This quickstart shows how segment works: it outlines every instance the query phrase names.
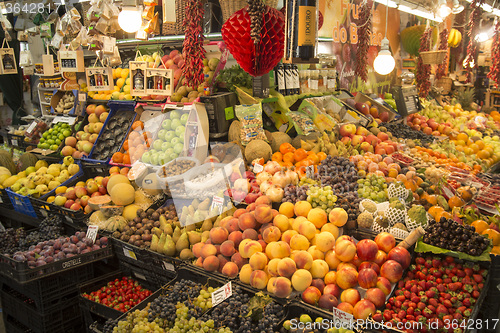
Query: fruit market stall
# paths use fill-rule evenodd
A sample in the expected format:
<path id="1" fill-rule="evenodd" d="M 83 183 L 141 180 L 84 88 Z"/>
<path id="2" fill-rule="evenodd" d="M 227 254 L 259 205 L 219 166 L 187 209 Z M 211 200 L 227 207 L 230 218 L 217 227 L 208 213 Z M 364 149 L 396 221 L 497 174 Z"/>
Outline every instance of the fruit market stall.
<path id="1" fill-rule="evenodd" d="M 194 1 L 94 0 L 43 8 L 35 18 L 19 13 L 10 28 L 7 15 L 0 11 L 3 28 L 13 39 L 24 31 L 43 46 L 36 67 L 40 115 L 32 117 L 27 125 L 2 130 L 0 153 L 0 295 L 6 332 L 356 332 L 494 332 L 499 316 L 500 276 L 500 113 L 489 103 L 499 81 L 499 36 L 496 4 L 485 1 L 466 3 L 441 1 L 433 14 L 420 10 L 404 14 L 405 3 L 393 8 L 388 3 L 354 2 L 345 8 L 330 1 Z M 22 57 L 35 57 L 37 44 L 26 42 Z M 0 77 L 9 72 L 10 59 L 0 58 Z M 31 63 L 23 60 L 23 71 L 28 72 Z M 2 53 L 10 56 L 10 48 L 1 47 Z"/>

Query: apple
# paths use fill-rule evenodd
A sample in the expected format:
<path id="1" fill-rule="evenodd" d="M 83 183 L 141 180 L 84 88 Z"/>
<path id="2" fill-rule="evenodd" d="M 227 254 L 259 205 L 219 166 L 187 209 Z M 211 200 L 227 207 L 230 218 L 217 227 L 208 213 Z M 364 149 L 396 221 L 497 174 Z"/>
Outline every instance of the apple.
<path id="1" fill-rule="evenodd" d="M 171 126 L 171 130 L 175 130 L 180 126 L 182 126 L 180 119 L 172 119 Z"/>
<path id="2" fill-rule="evenodd" d="M 362 114 L 367 115 L 370 113 L 370 109 L 368 105 L 365 103 L 361 103 L 359 102 L 355 104 L 356 111 L 357 110 L 362 113 Z"/>
<path id="3" fill-rule="evenodd" d="M 376 308 L 374 304 L 370 301 L 366 299 L 364 299 L 360 301 L 354 306 L 353 314 L 355 319 L 361 319 L 365 320 L 366 319 L 371 315 L 375 314 L 376 310 Z"/>
<path id="4" fill-rule="evenodd" d="M 158 165 L 158 153 L 155 152 L 154 154 L 153 152 L 150 158 L 150 163 L 154 165 Z"/>
<path id="5" fill-rule="evenodd" d="M 403 273 L 403 268 L 399 263 L 394 260 L 387 260 L 381 267 L 380 271 L 380 275 L 383 277 L 387 278 L 391 283 L 395 283 L 399 281 L 402 277 Z"/>
<path id="6" fill-rule="evenodd" d="M 174 147 L 174 151 L 176 154 L 180 154 L 182 151 L 184 147 L 184 145 L 180 143 L 177 143 Z"/>
<path id="7" fill-rule="evenodd" d="M 378 275 L 380 271 L 380 266 L 374 262 L 362 262 L 358 268 L 360 272 L 362 269 L 369 268 L 373 269 L 377 274 Z"/>
<path id="8" fill-rule="evenodd" d="M 353 145 L 357 145 L 362 143 L 364 139 L 364 137 L 360 135 L 354 135 L 351 139 L 352 146 Z"/>
<path id="9" fill-rule="evenodd" d="M 361 149 L 366 152 L 370 151 L 373 152 L 373 147 L 370 143 L 366 142 L 362 142 L 360 146 Z"/>
<path id="10" fill-rule="evenodd" d="M 176 136 L 174 131 L 170 130 L 171 131 L 167 131 L 164 136 L 164 141 L 170 141 Z"/>
<path id="11" fill-rule="evenodd" d="M 170 142 L 172 146 L 174 146 L 178 143 L 180 143 L 180 141 L 178 137 L 174 137 Z"/>
<path id="12" fill-rule="evenodd" d="M 373 261 L 375 258 L 378 250 L 378 246 L 377 245 L 373 240 L 367 239 L 363 239 L 357 243 L 356 248 L 357 254 L 359 258 L 363 261 Z"/>
<path id="13" fill-rule="evenodd" d="M 379 114 L 379 119 L 383 122 L 385 123 L 389 121 L 389 113 L 386 111 L 384 111 Z"/>
<path id="14" fill-rule="evenodd" d="M 181 125 L 177 127 L 176 126 L 175 132 L 178 137 L 183 136 L 184 136 L 185 131 L 185 127 Z"/>
<path id="15" fill-rule="evenodd" d="M 361 288 L 367 289 L 375 287 L 377 282 L 377 273 L 371 268 L 364 268 L 359 271 L 358 276 L 358 283 Z"/>
<path id="16" fill-rule="evenodd" d="M 145 152 L 142 156 L 141 160 L 143 161 L 141 162 L 147 163 L 149 164 L 151 160 L 151 153 L 149 152 Z"/>
<path id="17" fill-rule="evenodd" d="M 344 137 L 349 137 L 355 134 L 356 132 L 356 126 L 353 124 L 345 124 L 340 127 L 340 134 Z"/>
<path id="18" fill-rule="evenodd" d="M 186 125 L 187 121 L 188 121 L 188 117 L 189 117 L 188 113 L 183 114 L 180 118 L 180 120 L 182 125 Z"/>
<path id="19" fill-rule="evenodd" d="M 302 300 L 307 303 L 312 305 L 316 305 L 319 300 L 321 296 L 321 293 L 319 289 L 313 286 L 310 286 L 304 290 L 302 294 Z"/>
<path id="20" fill-rule="evenodd" d="M 386 296 L 384 292 L 381 289 L 377 288 L 371 288 L 367 290 L 365 295 L 364 298 L 372 302 L 377 308 L 381 308 L 385 303 Z"/>
<path id="21" fill-rule="evenodd" d="M 168 131 L 164 129 L 160 129 L 162 130 L 159 130 L 157 134 L 157 138 L 164 141 L 166 140 L 165 137 Z"/>
<path id="22" fill-rule="evenodd" d="M 356 131 L 356 135 L 366 136 L 370 134 L 370 133 L 365 127 L 359 126 L 361 127 L 358 127 Z"/>
<path id="23" fill-rule="evenodd" d="M 333 284 L 328 284 L 324 287 L 323 292 L 323 294 L 330 294 L 334 296 L 338 299 L 340 297 L 342 289 L 341 291 L 340 287 L 335 283 L 331 283 Z"/>
<path id="24" fill-rule="evenodd" d="M 161 150 L 161 149 L 163 142 L 162 140 L 158 139 L 154 141 L 153 144 L 153 148 L 157 150 Z"/>
<path id="25" fill-rule="evenodd" d="M 171 119 L 167 119 L 162 122 L 161 127 L 166 130 L 170 130 L 172 127 L 171 128 L 172 121 Z"/>

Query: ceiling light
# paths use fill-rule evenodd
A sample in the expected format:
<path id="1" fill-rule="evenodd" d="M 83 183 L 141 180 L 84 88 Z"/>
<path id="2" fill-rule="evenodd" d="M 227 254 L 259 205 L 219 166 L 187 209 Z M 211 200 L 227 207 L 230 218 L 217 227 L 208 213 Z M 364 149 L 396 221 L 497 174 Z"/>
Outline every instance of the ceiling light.
<path id="1" fill-rule="evenodd" d="M 377 73 L 382 75 L 386 75 L 390 73 L 394 70 L 395 66 L 395 61 L 389 49 L 389 41 L 385 36 L 381 43 L 381 49 L 374 61 L 374 69 Z"/>
<path id="2" fill-rule="evenodd" d="M 142 22 L 142 6 L 137 5 L 136 1 L 132 0 L 124 0 L 122 4 L 123 4 L 122 10 L 118 17 L 118 22 L 120 27 L 126 32 L 130 33 L 134 33 L 138 31 L 141 26 Z"/>
<path id="3" fill-rule="evenodd" d="M 439 17 L 444 18 L 451 14 L 452 10 L 447 4 L 446 0 L 439 0 L 438 5 L 438 13 Z"/>
<path id="4" fill-rule="evenodd" d="M 464 10 L 464 6 L 460 4 L 458 0 L 453 0 L 453 3 L 452 14 L 456 14 L 455 15 L 460 13 Z"/>

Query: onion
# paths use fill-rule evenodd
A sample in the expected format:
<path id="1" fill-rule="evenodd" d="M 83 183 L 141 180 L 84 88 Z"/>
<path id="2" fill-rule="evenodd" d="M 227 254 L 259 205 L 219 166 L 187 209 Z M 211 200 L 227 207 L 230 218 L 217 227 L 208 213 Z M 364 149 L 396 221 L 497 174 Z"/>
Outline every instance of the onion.
<path id="1" fill-rule="evenodd" d="M 260 173 L 256 176 L 256 181 L 258 185 L 260 185 L 266 181 L 272 179 L 272 174 L 269 173 L 265 171 Z"/>
<path id="2" fill-rule="evenodd" d="M 273 202 L 281 202 L 284 196 L 284 192 L 282 188 L 275 185 L 273 185 L 269 188 L 268 188 L 266 192 L 265 191 L 267 197 Z"/>
<path id="3" fill-rule="evenodd" d="M 269 173 L 272 175 L 273 175 L 277 172 L 281 170 L 281 167 L 278 162 L 274 161 L 269 161 L 264 168 L 264 171 Z"/>

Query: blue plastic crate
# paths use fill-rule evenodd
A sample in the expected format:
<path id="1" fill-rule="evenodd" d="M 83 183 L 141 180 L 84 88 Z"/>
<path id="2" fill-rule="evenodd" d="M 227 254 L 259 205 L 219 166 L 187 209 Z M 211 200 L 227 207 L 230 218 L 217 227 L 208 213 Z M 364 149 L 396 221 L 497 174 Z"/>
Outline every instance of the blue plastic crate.
<path id="1" fill-rule="evenodd" d="M 105 160 L 98 160 L 94 158 L 95 148 L 100 144 L 102 144 L 102 137 L 106 131 L 108 127 L 109 122 L 118 112 L 129 111 L 135 111 L 136 101 L 113 101 L 108 102 L 109 111 L 109 115 L 106 120 L 92 149 L 88 157 L 82 157 L 86 162 L 95 163 L 107 163 L 111 160 L 112 154 Z M 120 151 L 123 144 L 127 137 L 127 133 L 129 132 L 130 128 L 137 117 L 137 114 L 135 113 L 132 118 L 128 125 L 126 133 L 120 143 L 114 148 L 116 148 L 115 152 Z"/>

